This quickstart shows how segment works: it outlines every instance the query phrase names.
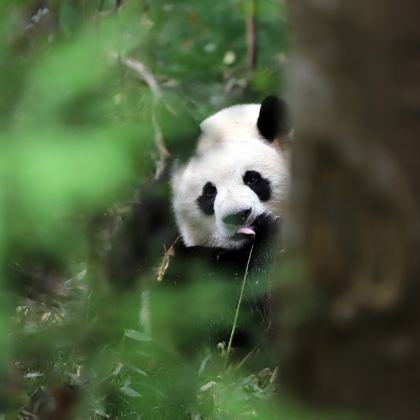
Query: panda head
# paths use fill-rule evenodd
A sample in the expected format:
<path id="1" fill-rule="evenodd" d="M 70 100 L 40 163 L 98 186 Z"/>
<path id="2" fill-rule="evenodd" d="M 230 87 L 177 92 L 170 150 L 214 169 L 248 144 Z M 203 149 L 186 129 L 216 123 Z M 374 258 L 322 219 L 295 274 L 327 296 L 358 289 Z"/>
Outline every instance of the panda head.
<path id="1" fill-rule="evenodd" d="M 289 174 L 285 151 L 285 140 L 289 131 L 286 104 L 280 99 L 270 95 L 261 105 L 255 104 L 237 105 L 222 110 L 204 120 L 200 125 L 201 133 L 195 153 L 186 164 L 179 166 L 174 170 L 171 181 L 173 196 L 173 206 L 177 224 L 184 242 L 186 246 L 201 246 L 228 249 L 239 249 L 276 223 L 282 217 L 284 200 L 287 194 Z"/>

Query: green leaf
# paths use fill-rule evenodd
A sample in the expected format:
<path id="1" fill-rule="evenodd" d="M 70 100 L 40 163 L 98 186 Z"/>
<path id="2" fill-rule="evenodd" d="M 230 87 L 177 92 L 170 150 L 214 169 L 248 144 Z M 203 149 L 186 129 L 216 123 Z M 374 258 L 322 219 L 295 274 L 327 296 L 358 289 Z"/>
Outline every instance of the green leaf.
<path id="1" fill-rule="evenodd" d="M 121 387 L 120 390 L 123 394 L 129 397 L 133 398 L 137 398 L 141 396 L 138 392 L 131 388 L 125 385 L 126 386 Z"/>
<path id="2" fill-rule="evenodd" d="M 129 338 L 133 339 L 137 341 L 144 342 L 151 341 L 151 337 L 147 335 L 146 334 L 135 330 L 129 329 L 130 330 L 125 330 L 125 336 Z"/>

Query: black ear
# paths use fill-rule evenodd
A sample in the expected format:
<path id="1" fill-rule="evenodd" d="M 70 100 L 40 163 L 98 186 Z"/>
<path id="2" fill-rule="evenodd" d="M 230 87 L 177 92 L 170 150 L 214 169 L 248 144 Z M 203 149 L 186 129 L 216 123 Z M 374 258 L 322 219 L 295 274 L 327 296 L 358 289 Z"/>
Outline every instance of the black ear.
<path id="1" fill-rule="evenodd" d="M 284 100 L 275 96 L 269 96 L 264 99 L 261 105 L 259 116 L 257 122 L 257 127 L 261 135 L 267 140 L 271 142 L 278 136 L 288 134 L 290 131 L 289 113 L 287 105 Z"/>

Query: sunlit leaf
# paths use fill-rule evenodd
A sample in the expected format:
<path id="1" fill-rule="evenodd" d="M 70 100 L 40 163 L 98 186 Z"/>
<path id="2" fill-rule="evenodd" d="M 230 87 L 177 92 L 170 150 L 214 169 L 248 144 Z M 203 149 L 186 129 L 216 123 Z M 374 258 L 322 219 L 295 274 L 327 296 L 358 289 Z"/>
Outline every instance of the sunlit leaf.
<path id="1" fill-rule="evenodd" d="M 141 332 L 134 330 L 126 330 L 125 332 L 125 336 L 134 340 L 142 342 L 149 341 L 151 340 L 151 337 Z"/>

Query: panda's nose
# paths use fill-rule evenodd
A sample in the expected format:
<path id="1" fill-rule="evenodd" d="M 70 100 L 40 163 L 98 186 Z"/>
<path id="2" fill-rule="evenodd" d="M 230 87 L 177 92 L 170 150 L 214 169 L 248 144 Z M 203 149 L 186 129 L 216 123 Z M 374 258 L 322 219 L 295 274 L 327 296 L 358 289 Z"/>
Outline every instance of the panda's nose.
<path id="1" fill-rule="evenodd" d="M 248 208 L 235 213 L 231 214 L 228 215 L 223 218 L 223 223 L 229 225 L 235 225 L 239 226 L 244 224 L 251 213 L 252 208 Z"/>

